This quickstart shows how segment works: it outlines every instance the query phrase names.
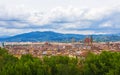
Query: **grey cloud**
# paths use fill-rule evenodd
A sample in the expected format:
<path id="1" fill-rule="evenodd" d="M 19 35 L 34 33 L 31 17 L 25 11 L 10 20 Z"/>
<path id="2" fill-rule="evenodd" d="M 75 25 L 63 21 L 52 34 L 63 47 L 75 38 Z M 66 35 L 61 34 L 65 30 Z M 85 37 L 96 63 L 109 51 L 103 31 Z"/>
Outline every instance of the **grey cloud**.
<path id="1" fill-rule="evenodd" d="M 92 10 L 92 15 L 90 9 L 88 10 L 84 10 L 72 8 L 67 8 L 69 9 L 63 8 L 57 8 L 50 11 L 51 12 L 38 13 L 37 14 L 33 12 L 29 13 L 30 12 L 26 13 L 22 12 L 19 14 L 10 14 L 4 15 L 6 14 L 1 12 L 2 15 L 4 16 L 0 15 L 0 28 L 5 28 L 9 30 L 14 29 L 18 30 L 17 29 L 21 30 L 26 29 L 33 31 L 34 30 L 55 30 L 60 32 L 60 30 L 69 33 L 70 30 L 74 32 L 86 31 L 92 31 L 96 33 L 106 33 L 106 31 L 109 31 L 111 33 L 118 33 L 120 32 L 119 27 L 120 29 L 120 10 L 115 8 L 111 9 L 108 12 L 107 10 L 98 12 L 97 10 Z M 8 13 L 7 10 L 6 12 Z M 82 33 L 85 34 L 87 33 Z"/>

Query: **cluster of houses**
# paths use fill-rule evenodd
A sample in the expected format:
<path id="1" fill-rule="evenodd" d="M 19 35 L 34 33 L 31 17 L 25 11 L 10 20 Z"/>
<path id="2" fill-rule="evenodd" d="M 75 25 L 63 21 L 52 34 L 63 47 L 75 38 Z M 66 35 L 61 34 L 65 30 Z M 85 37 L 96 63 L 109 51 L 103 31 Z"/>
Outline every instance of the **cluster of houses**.
<path id="1" fill-rule="evenodd" d="M 60 43 L 50 42 L 52 43 L 46 42 L 38 42 L 34 43 L 30 42 L 14 42 L 10 43 L 6 42 L 4 47 L 10 52 L 8 53 L 10 53 L 18 57 L 24 54 L 32 54 L 33 56 L 42 58 L 44 56 L 53 56 L 60 55 L 72 57 L 78 57 L 82 56 L 83 57 L 87 55 L 88 51 L 91 51 L 95 53 L 96 54 L 98 54 L 102 52 L 103 50 L 114 51 L 120 52 L 120 44 L 119 42 L 105 43 L 106 42 L 95 43 L 91 42 L 88 38 L 86 41 L 88 41 L 83 43 L 78 42 L 70 43 Z"/>
<path id="2" fill-rule="evenodd" d="M 101 42 L 97 43 L 93 42 L 92 37 L 87 37 L 89 38 L 85 38 L 84 42 L 76 42 L 72 41 L 71 43 L 64 43 L 48 42 L 12 42 L 0 43 L 0 47 L 5 48 L 9 51 L 8 52 L 18 57 L 20 57 L 22 55 L 26 54 L 30 54 L 36 57 L 42 58 L 44 56 L 53 56 L 60 55 L 72 57 L 85 57 L 89 51 L 90 51 L 96 54 L 100 54 L 103 50 L 112 51 L 116 52 L 114 51 L 120 52 L 120 42 Z"/>

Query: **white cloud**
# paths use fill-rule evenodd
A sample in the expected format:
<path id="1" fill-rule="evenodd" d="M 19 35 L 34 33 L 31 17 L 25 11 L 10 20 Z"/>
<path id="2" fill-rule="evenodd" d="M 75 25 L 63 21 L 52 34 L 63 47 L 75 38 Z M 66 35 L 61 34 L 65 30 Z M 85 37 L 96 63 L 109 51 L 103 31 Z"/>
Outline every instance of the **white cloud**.
<path id="1" fill-rule="evenodd" d="M 1 35 L 14 35 L 14 34 L 27 32 L 34 31 L 42 31 L 47 30 L 59 32 L 63 33 L 88 34 L 105 34 L 107 29 L 111 34 L 113 32 L 111 31 L 118 30 L 114 33 L 119 33 L 120 31 L 120 30 L 117 29 L 120 28 L 120 20 L 119 22 L 120 16 L 120 11 L 119 7 L 112 7 L 102 8 L 96 9 L 98 8 L 90 9 L 84 9 L 72 7 L 73 6 L 67 7 L 55 7 L 55 8 L 50 10 L 46 12 L 37 11 L 33 10 L 33 11 L 28 9 L 28 10 L 22 6 L 21 8 L 17 7 L 14 9 L 9 9 L 9 7 L 0 8 L 0 25 L 1 31 L 2 29 Z"/>
<path id="2" fill-rule="evenodd" d="M 110 21 L 108 22 L 106 22 L 100 25 L 100 27 L 113 27 L 113 26 Z"/>

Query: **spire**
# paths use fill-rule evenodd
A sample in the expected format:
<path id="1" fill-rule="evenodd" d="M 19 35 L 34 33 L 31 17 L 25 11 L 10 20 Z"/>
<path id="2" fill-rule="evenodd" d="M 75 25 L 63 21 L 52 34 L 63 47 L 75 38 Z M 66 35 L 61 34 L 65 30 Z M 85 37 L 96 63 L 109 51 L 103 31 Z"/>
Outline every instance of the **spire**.
<path id="1" fill-rule="evenodd" d="M 72 44 L 74 44 L 75 40 L 73 37 L 71 40 Z"/>

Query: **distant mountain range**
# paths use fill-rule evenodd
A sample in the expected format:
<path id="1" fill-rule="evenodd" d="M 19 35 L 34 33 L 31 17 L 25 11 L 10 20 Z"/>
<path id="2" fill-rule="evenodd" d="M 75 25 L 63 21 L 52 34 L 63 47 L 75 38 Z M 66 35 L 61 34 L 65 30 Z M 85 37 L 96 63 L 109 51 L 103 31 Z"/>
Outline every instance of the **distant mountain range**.
<path id="1" fill-rule="evenodd" d="M 54 42 L 71 42 L 71 39 L 74 38 L 76 42 L 77 41 L 81 41 L 85 39 L 85 37 L 90 36 L 88 35 L 73 34 L 65 34 L 59 33 L 48 31 L 41 32 L 37 31 L 35 32 L 33 32 L 21 34 L 15 36 L 4 38 L 0 38 L 0 41 L 3 42 L 41 42 L 45 41 Z M 120 34 L 113 34 L 109 35 L 108 34 L 104 35 L 91 35 L 93 36 L 93 40 L 97 42 L 113 41 L 120 41 Z"/>

